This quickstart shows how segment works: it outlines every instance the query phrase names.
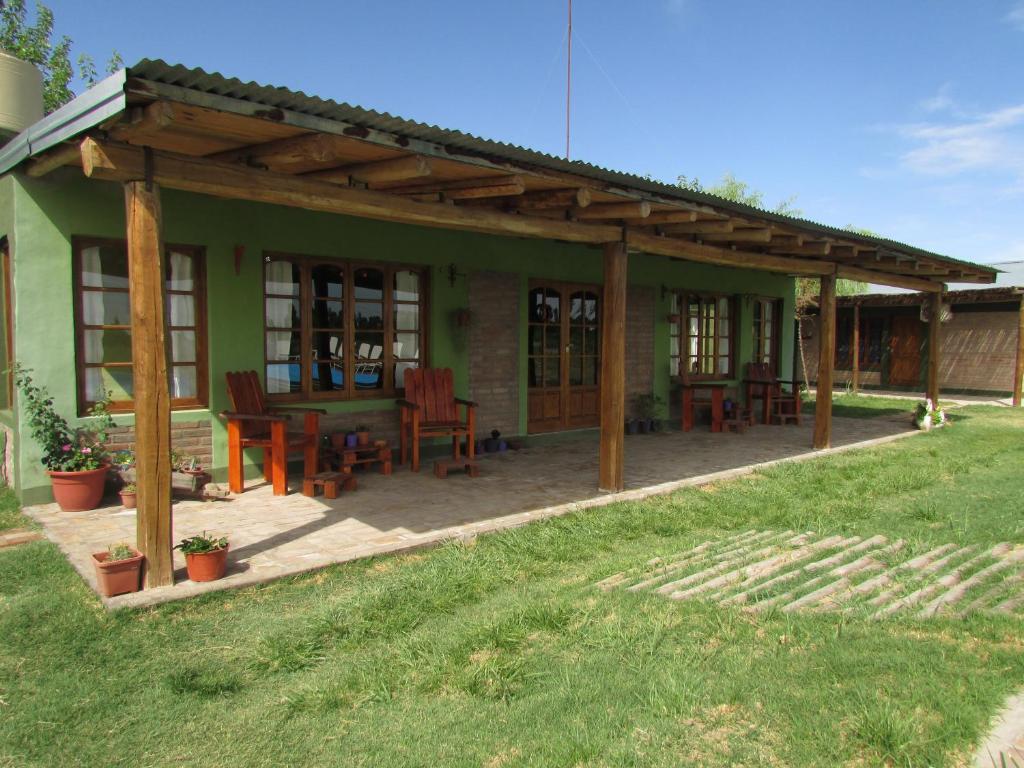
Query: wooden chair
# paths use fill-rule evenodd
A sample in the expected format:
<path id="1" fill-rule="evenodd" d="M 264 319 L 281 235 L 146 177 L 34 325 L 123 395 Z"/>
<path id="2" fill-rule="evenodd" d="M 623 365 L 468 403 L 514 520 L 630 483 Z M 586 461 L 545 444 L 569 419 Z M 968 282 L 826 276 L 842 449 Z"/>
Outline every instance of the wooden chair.
<path id="1" fill-rule="evenodd" d="M 453 458 L 458 461 L 460 454 L 460 442 L 462 438 L 467 438 L 467 452 L 470 462 L 475 458 L 475 402 L 455 397 L 453 393 L 453 374 L 451 369 L 421 369 L 406 369 L 404 381 L 406 398 L 396 401 L 400 407 L 400 454 L 402 465 L 408 460 L 410 440 L 412 452 L 412 471 L 419 471 L 420 455 L 420 441 L 424 438 L 451 436 L 453 443 Z M 465 406 L 466 416 L 464 422 L 458 418 L 458 405 Z"/>
<path id="2" fill-rule="evenodd" d="M 273 495 L 287 495 L 287 454 L 301 452 L 304 457 L 304 477 L 315 476 L 319 471 L 319 415 L 327 412 L 320 409 L 284 407 L 267 407 L 261 384 L 255 371 L 226 373 L 228 394 L 233 410 L 220 413 L 220 417 L 227 420 L 228 438 L 228 483 L 232 493 L 241 493 L 244 489 L 243 462 L 242 451 L 246 448 L 263 448 L 264 479 L 273 484 Z M 288 427 L 292 414 L 304 414 L 303 432 L 289 432 Z"/>
<path id="3" fill-rule="evenodd" d="M 762 423 L 769 424 L 773 417 L 778 417 L 781 424 L 793 419 L 799 427 L 801 420 L 801 411 L 802 405 L 799 387 L 795 381 L 777 379 L 771 372 L 769 365 L 765 363 L 747 363 L 747 373 L 744 382 L 746 386 L 746 405 L 753 411 L 753 402 L 756 398 L 761 400 Z M 783 390 L 782 384 L 788 384 L 792 388 L 788 392 Z"/>

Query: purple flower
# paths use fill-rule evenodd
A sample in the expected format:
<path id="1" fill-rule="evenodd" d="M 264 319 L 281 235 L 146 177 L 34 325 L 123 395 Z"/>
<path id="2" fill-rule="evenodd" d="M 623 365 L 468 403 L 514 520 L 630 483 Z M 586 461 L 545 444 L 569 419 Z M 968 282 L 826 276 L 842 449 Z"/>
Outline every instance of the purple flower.
<path id="1" fill-rule="evenodd" d="M 86 447 L 81 449 L 81 453 L 86 454 L 90 454 L 91 452 L 91 448 Z"/>
<path id="2" fill-rule="evenodd" d="M 71 450 L 72 446 L 70 444 L 66 444 L 62 446 L 62 451 L 64 452 L 68 452 Z"/>

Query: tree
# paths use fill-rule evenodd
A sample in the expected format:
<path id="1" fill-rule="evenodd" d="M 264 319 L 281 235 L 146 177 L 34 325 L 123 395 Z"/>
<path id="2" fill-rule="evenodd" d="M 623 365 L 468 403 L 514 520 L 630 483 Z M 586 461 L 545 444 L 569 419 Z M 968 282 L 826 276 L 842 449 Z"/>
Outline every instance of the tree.
<path id="1" fill-rule="evenodd" d="M 36 66 L 43 74 L 43 99 L 45 112 L 50 113 L 74 98 L 75 94 L 70 85 L 75 73 L 71 61 L 72 39 L 66 35 L 53 40 L 54 15 L 51 9 L 40 2 L 36 3 L 35 22 L 29 24 L 25 0 L 0 0 L 0 49 Z M 92 58 L 86 54 L 81 54 L 78 58 L 80 74 L 89 87 L 97 81 L 96 68 Z M 112 73 L 124 65 L 119 54 L 115 50 L 107 65 L 107 72 Z"/>

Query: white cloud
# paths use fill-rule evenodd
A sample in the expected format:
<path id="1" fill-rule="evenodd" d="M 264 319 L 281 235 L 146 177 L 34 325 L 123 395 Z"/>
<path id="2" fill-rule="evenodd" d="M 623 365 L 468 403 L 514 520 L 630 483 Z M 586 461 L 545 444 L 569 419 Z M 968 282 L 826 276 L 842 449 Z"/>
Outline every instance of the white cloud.
<path id="1" fill-rule="evenodd" d="M 951 110 L 956 106 L 955 102 L 952 96 L 952 83 L 946 81 L 938 90 L 934 96 L 922 100 L 919 105 L 925 112 L 939 112 Z"/>
<path id="2" fill-rule="evenodd" d="M 916 146 L 903 153 L 901 160 L 903 166 L 918 173 L 947 176 L 967 172 L 991 172 L 1008 174 L 1016 178 L 1024 178 L 1024 103 L 950 121 L 911 124 L 898 127 L 898 134 Z"/>
<path id="3" fill-rule="evenodd" d="M 1024 2 L 1017 2 L 1006 15 L 1005 21 L 1020 30 L 1024 32 Z"/>

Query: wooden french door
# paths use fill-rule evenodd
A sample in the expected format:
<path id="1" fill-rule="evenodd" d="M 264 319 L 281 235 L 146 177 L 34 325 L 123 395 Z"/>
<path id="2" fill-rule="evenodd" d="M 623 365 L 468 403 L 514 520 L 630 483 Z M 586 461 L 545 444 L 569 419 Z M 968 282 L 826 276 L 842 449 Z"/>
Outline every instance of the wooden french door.
<path id="1" fill-rule="evenodd" d="M 896 315 L 892 318 L 890 334 L 890 363 L 889 384 L 912 387 L 920 382 L 921 351 L 921 323 L 917 317 Z"/>
<path id="2" fill-rule="evenodd" d="M 528 431 L 532 433 L 598 426 L 599 422 L 600 328 L 600 286 L 535 280 L 530 282 L 528 308 Z"/>

